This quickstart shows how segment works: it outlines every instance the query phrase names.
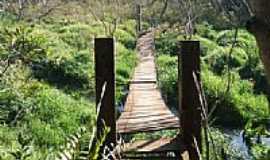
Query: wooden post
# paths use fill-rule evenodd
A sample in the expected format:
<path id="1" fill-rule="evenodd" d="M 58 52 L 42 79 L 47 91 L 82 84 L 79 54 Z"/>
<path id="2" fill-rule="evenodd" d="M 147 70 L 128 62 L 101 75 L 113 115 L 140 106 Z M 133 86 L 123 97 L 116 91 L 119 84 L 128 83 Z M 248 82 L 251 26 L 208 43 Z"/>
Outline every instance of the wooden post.
<path id="1" fill-rule="evenodd" d="M 141 6 L 142 5 L 138 4 L 136 6 L 137 22 L 137 26 L 136 27 L 137 33 L 140 33 L 142 29 L 142 13 Z"/>
<path id="2" fill-rule="evenodd" d="M 181 41 L 181 49 L 179 55 L 179 84 L 179 97 L 180 103 L 179 107 L 180 115 L 180 124 L 183 132 L 183 140 L 189 152 L 190 160 L 199 160 L 199 154 L 196 147 L 197 146 L 201 152 L 202 147 L 201 140 L 201 120 L 202 122 L 201 113 L 201 109 L 199 95 L 193 75 L 195 73 L 200 84 L 200 43 L 197 41 Z M 194 137 L 197 140 L 194 143 Z"/>
<path id="3" fill-rule="evenodd" d="M 97 121 L 97 138 L 101 138 L 104 127 L 103 120 L 105 123 L 106 127 L 110 127 L 110 131 L 106 138 L 104 145 L 110 146 L 111 143 L 116 144 L 116 130 L 115 107 L 115 76 L 114 57 L 115 47 L 113 38 L 95 38 L 95 63 L 96 97 L 96 103 L 97 107 L 101 100 L 99 115 Z M 105 89 L 103 94 L 103 88 Z M 106 84 L 106 87 L 103 85 Z"/>

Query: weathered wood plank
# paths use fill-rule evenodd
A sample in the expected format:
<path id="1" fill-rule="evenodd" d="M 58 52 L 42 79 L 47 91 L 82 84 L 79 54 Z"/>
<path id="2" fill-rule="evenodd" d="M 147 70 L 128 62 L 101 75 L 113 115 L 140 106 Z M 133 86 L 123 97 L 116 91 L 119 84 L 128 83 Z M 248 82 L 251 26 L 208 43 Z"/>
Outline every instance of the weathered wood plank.
<path id="1" fill-rule="evenodd" d="M 159 130 L 166 129 L 172 129 L 179 128 L 179 118 L 169 110 L 164 101 L 160 92 L 157 87 L 157 80 L 155 64 L 153 49 L 150 47 L 153 46 L 153 37 L 149 38 L 144 38 L 143 36 L 142 40 L 139 40 L 139 56 L 140 60 L 135 70 L 130 86 L 130 90 L 125 104 L 124 111 L 121 115 L 117 122 L 117 133 L 126 133 L 143 132 Z M 153 36 L 148 34 L 144 36 L 146 37 Z"/>
<path id="2" fill-rule="evenodd" d="M 136 141 L 132 143 L 129 143 L 125 145 L 124 150 L 125 153 L 132 152 L 136 151 L 137 153 L 140 152 L 166 152 L 175 151 L 179 151 L 180 145 L 182 145 L 178 142 L 181 142 L 176 138 L 161 138 L 157 140 L 144 140 Z"/>

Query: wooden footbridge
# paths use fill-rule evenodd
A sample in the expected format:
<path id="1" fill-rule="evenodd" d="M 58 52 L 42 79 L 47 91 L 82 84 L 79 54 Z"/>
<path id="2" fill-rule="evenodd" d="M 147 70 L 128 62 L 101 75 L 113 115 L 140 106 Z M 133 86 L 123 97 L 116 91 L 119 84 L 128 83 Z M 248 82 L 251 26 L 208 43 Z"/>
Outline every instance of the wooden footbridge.
<path id="1" fill-rule="evenodd" d="M 171 129 L 175 129 L 180 130 L 180 134 L 175 136 L 175 138 L 163 138 L 155 140 L 144 140 L 120 145 L 121 151 L 121 156 L 117 159 L 178 159 L 190 159 L 195 160 L 199 159 L 198 153 L 201 148 L 200 127 L 201 129 L 201 113 L 199 96 L 194 79 L 194 73 L 199 78 L 199 42 L 189 41 L 182 42 L 181 49 L 181 54 L 179 54 L 179 87 L 179 112 L 173 113 L 165 103 L 157 84 L 157 73 L 155 64 L 154 39 L 154 31 L 141 35 L 137 42 L 138 57 L 139 61 L 129 85 L 129 92 L 124 106 L 124 110 L 116 121 L 115 104 L 115 89 L 114 58 L 115 52 L 114 43 L 114 39 L 106 38 L 96 39 L 95 42 L 96 96 L 99 113 L 97 124 L 98 130 L 98 135 L 102 134 L 105 122 L 106 126 L 110 127 L 110 131 L 106 138 L 105 145 L 110 146 L 110 143 L 117 144 L 117 139 L 122 136 L 142 132 L 150 132 Z"/>
<path id="2" fill-rule="evenodd" d="M 166 105 L 162 97 L 157 85 L 157 80 L 155 62 L 153 48 L 152 49 L 154 41 L 152 33 L 148 33 L 140 38 L 138 42 L 139 57 L 139 61 L 138 65 L 135 69 L 133 78 L 130 82 L 129 93 L 124 107 L 124 111 L 121 115 L 117 122 L 117 132 L 122 134 L 123 133 L 132 133 L 141 132 L 154 131 L 171 128 L 179 128 L 179 120 L 177 116 L 172 113 Z"/>

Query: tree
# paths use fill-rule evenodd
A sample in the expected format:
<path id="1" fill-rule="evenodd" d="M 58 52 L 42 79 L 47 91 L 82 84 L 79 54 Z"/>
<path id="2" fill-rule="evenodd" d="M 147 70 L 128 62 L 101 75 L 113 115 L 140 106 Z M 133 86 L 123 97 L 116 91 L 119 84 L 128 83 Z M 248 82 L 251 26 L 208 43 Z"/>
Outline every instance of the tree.
<path id="1" fill-rule="evenodd" d="M 106 35 L 111 36 L 114 34 L 117 28 L 117 24 L 123 19 L 130 16 L 131 11 L 130 10 L 132 7 L 133 2 L 130 0 L 79 0 L 78 2 L 81 6 L 86 12 L 90 13 L 91 17 L 96 20 L 96 21 L 101 23 L 105 31 Z"/>
<path id="2" fill-rule="evenodd" d="M 179 27 L 179 30 L 185 34 L 186 38 L 190 39 L 194 33 L 194 25 L 200 18 L 204 16 L 204 15 L 208 9 L 209 0 L 199 0 L 201 1 L 195 0 L 149 0 L 144 2 L 145 3 L 141 2 L 140 3 L 144 8 L 148 8 L 143 11 L 143 19 L 151 23 L 166 24 L 168 24 L 164 27 L 168 28 L 175 27 Z"/>
<path id="3" fill-rule="evenodd" d="M 260 50 L 260 56 L 265 68 L 266 74 L 269 82 L 270 80 L 270 9 L 269 11 L 270 5 L 270 1 L 268 0 L 249 0 L 249 3 L 254 16 L 247 24 L 247 28 L 255 37 Z"/>
<path id="4" fill-rule="evenodd" d="M 23 19 L 31 20 L 40 19 L 48 15 L 57 8 L 63 4 L 62 0 L 4 0 L 0 2 L 1 11 L 8 12 L 16 16 L 18 20 Z"/>
<path id="5" fill-rule="evenodd" d="M 242 25 L 246 23 L 247 30 L 255 36 L 258 46 L 260 50 L 260 57 L 264 65 L 265 71 L 269 82 L 270 80 L 270 12 L 269 7 L 270 9 L 270 1 L 268 0 L 211 0 L 213 6 L 220 11 L 223 11 L 226 15 L 232 24 L 236 26 Z"/>

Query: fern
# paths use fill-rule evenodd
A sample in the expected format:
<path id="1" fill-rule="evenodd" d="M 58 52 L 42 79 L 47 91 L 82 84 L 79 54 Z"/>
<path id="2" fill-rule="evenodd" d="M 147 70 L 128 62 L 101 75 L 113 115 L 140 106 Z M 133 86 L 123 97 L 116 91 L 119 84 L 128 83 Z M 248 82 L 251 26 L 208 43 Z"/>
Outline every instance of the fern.
<path id="1" fill-rule="evenodd" d="M 104 153 L 101 156 L 105 159 L 111 156 L 116 157 L 112 154 L 114 154 L 116 150 L 114 146 L 112 145 L 114 149 L 111 151 L 108 146 L 105 146 L 103 151 L 101 151 L 102 146 L 105 141 L 106 137 L 110 130 L 108 127 L 105 127 L 101 135 L 97 140 L 96 135 L 96 128 L 94 127 L 91 134 L 87 132 L 86 128 L 82 127 L 81 126 L 76 133 L 71 135 L 67 137 L 67 142 L 62 150 L 56 153 L 56 155 L 52 154 L 48 155 L 46 159 L 49 159 L 53 157 L 57 160 L 95 160 L 99 158 L 100 154 L 100 153 Z"/>

